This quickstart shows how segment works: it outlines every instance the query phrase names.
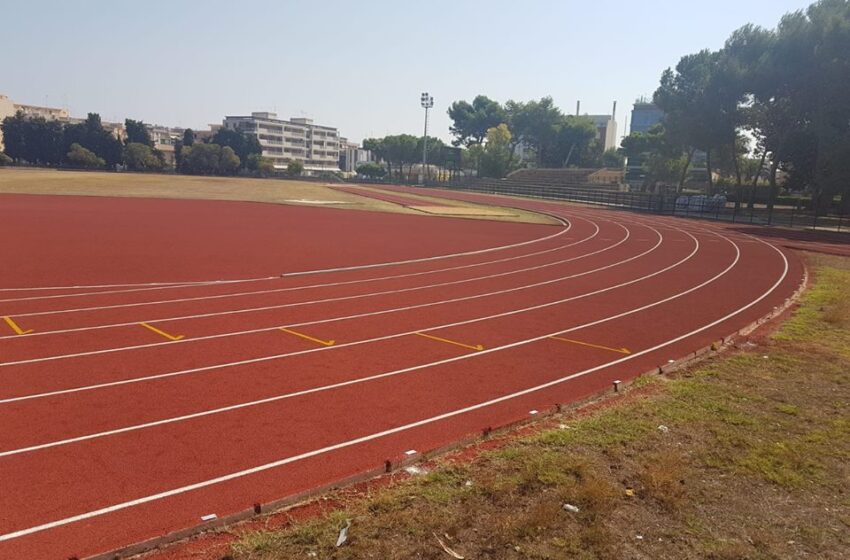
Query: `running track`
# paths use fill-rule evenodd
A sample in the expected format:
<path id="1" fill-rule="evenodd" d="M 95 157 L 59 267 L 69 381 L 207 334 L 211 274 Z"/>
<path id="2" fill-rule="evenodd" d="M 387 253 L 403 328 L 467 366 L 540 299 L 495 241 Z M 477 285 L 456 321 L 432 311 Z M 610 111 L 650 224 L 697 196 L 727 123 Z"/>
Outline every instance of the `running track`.
<path id="1" fill-rule="evenodd" d="M 796 256 L 757 238 L 700 223 L 522 200 L 511 204 L 561 217 L 563 225 L 549 226 L 227 202 L 56 197 L 2 196 L 0 228 L 4 259 L 0 284 L 0 346 L 0 558 L 84 558 L 201 524 L 201 517 L 213 513 L 221 517 L 367 472 L 411 450 L 422 452 L 528 417 L 530 412 L 581 399 L 701 348 L 769 313 L 797 289 L 805 272 Z M 445 192 L 446 197 L 504 204 L 505 199 Z"/>

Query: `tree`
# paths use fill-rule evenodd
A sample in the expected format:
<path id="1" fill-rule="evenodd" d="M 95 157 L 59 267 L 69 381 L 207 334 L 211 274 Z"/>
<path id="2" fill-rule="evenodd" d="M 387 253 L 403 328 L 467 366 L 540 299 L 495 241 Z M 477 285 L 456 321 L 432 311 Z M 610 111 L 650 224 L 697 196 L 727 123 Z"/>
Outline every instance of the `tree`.
<path id="1" fill-rule="evenodd" d="M 189 147 L 183 146 L 183 155 L 181 165 L 181 171 L 191 174 L 204 175 L 232 175 L 238 171 L 241 163 L 240 159 L 230 147 L 223 147 L 215 143 L 206 144 L 200 143 Z"/>
<path id="2" fill-rule="evenodd" d="M 358 174 L 373 179 L 382 178 L 387 172 L 385 168 L 379 164 L 374 162 L 367 162 L 357 166 L 356 171 Z"/>
<path id="3" fill-rule="evenodd" d="M 656 125 L 646 133 L 634 133 L 623 139 L 619 153 L 628 158 L 630 168 L 639 166 L 645 174 L 644 184 L 654 190 L 660 184 L 670 184 L 676 182 L 681 176 L 683 169 L 690 163 L 679 144 L 671 142 L 670 137 L 666 132 L 663 125 Z"/>
<path id="4" fill-rule="evenodd" d="M 126 145 L 124 152 L 124 160 L 129 170 L 138 171 L 157 171 L 163 169 L 164 163 L 157 155 L 154 150 L 146 144 L 133 142 Z"/>
<path id="5" fill-rule="evenodd" d="M 99 157 L 94 153 L 78 144 L 75 143 L 70 146 L 70 149 L 66 156 L 67 161 L 74 166 L 82 168 L 102 168 L 106 163 L 104 159 Z"/>
<path id="6" fill-rule="evenodd" d="M 376 159 L 379 162 L 383 161 L 387 163 L 389 175 L 392 176 L 392 165 L 387 156 L 387 149 L 383 138 L 368 138 L 363 140 L 362 145 L 365 150 L 369 150 Z"/>
<path id="7" fill-rule="evenodd" d="M 300 161 L 292 160 L 287 165 L 287 174 L 290 176 L 295 177 L 299 176 L 303 173 L 304 169 L 303 165 Z"/>
<path id="8" fill-rule="evenodd" d="M 555 125 L 556 135 L 551 147 L 542 152 L 541 163 L 547 167 L 598 167 L 595 160 L 601 159 L 601 149 L 596 141 L 597 130 L 595 125 L 588 117 L 570 116 L 562 117 Z M 594 150 L 598 151 L 598 155 L 593 154 Z"/>
<path id="9" fill-rule="evenodd" d="M 483 153 L 480 160 L 480 175 L 486 177 L 502 178 L 509 172 L 511 132 L 506 124 L 502 123 L 496 127 L 491 128 L 487 131 L 486 140 Z"/>
<path id="10" fill-rule="evenodd" d="M 274 174 L 274 164 L 272 160 L 257 154 L 251 154 L 249 157 L 247 168 L 252 171 L 257 175 L 261 177 L 268 177 Z"/>
<path id="11" fill-rule="evenodd" d="M 478 95 L 473 100 L 471 104 L 465 101 L 456 101 L 448 108 L 448 114 L 453 123 L 450 127 L 450 132 L 457 138 L 452 142 L 456 146 L 463 145 L 467 147 L 472 144 L 482 144 L 489 130 L 506 121 L 506 117 L 504 109 L 499 103 L 483 95 Z"/>
<path id="12" fill-rule="evenodd" d="M 3 152 L 0 152 L 0 166 L 5 166 L 10 165 L 12 164 L 14 160 Z"/>
<path id="13" fill-rule="evenodd" d="M 126 144 L 135 143 L 141 144 L 153 148 L 154 145 L 149 131 L 146 125 L 142 121 L 138 121 L 131 119 L 125 119 L 126 140 Z"/>
<path id="14" fill-rule="evenodd" d="M 544 97 L 537 101 L 533 100 L 525 103 L 521 103 L 512 101 L 508 103 L 510 120 L 508 124 L 513 136 L 519 138 L 512 144 L 513 148 L 521 142 L 531 147 L 538 157 L 538 163 L 555 167 L 562 167 L 563 157 L 559 161 L 556 144 L 564 122 L 564 114 L 555 106 L 551 97 Z"/>
<path id="15" fill-rule="evenodd" d="M 191 147 L 195 141 L 195 135 L 192 129 L 187 129 L 184 130 L 182 142 L 182 145 Z"/>
<path id="16" fill-rule="evenodd" d="M 625 157 L 614 148 L 605 151 L 602 155 L 602 167 L 621 169 L 625 166 Z"/>
<path id="17" fill-rule="evenodd" d="M 0 126 L 3 131 L 6 154 L 13 159 L 39 165 L 59 165 L 66 151 L 64 145 L 64 131 L 61 123 L 54 120 L 46 120 L 42 117 L 27 117 L 21 111 L 16 114 L 6 118 Z"/>
<path id="18" fill-rule="evenodd" d="M 247 134 L 234 130 L 221 128 L 212 136 L 211 143 L 217 144 L 223 147 L 230 147 L 246 166 L 248 162 L 251 154 L 255 154 L 262 155 L 262 148 L 256 135 Z"/>
<path id="19" fill-rule="evenodd" d="M 89 113 L 86 120 L 81 123 L 66 125 L 64 129 L 64 145 L 69 149 L 72 144 L 77 143 L 101 157 L 105 160 L 106 164 L 111 167 L 121 163 L 123 159 L 123 147 L 121 142 L 111 133 L 103 127 L 100 116 L 95 113 Z"/>

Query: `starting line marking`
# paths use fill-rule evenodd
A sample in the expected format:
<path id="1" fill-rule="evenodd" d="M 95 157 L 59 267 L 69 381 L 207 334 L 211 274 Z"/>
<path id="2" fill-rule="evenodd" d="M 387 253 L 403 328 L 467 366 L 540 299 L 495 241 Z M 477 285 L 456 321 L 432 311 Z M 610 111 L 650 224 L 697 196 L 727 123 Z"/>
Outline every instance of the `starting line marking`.
<path id="1" fill-rule="evenodd" d="M 478 351 L 484 350 L 484 346 L 480 344 L 475 346 L 466 344 L 459 342 L 446 339 L 431 335 L 426 334 L 421 332 L 417 332 L 416 335 L 438 341 L 454 345 L 473 350 Z"/>
<path id="2" fill-rule="evenodd" d="M 282 327 L 280 327 L 279 330 L 310 341 L 317 343 L 324 346 L 331 346 L 335 344 L 335 340 L 326 341 L 316 338 L 310 336 L 302 333 Z"/>
<path id="3" fill-rule="evenodd" d="M 580 341 L 561 337 L 557 336 L 552 336 L 549 338 L 556 340 L 569 343 L 586 346 L 618 353 L 627 354 L 631 354 L 630 350 L 626 348 L 614 348 Z"/>
<path id="4" fill-rule="evenodd" d="M 170 340 L 174 341 L 178 341 L 183 339 L 186 335 L 172 335 L 163 331 L 144 322 L 141 322 L 140 325 Z"/>
<path id="5" fill-rule="evenodd" d="M 7 317 L 2 317 L 7 324 L 16 334 L 21 335 L 29 334 L 35 332 L 31 329 L 25 330 L 21 329 L 11 317 L 5 316 Z"/>

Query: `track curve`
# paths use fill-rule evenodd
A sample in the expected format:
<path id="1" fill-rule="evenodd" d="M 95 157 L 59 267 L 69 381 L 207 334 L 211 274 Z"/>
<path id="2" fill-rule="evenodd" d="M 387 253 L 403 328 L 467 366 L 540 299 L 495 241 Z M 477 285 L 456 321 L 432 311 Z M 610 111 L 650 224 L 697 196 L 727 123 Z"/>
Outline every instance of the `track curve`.
<path id="1" fill-rule="evenodd" d="M 792 294 L 804 274 L 796 256 L 750 236 L 682 221 L 514 199 L 511 205 L 560 217 L 568 228 L 393 216 L 320 209 L 362 227 L 393 229 L 394 263 L 387 269 L 382 245 L 367 235 L 374 256 L 359 248 L 360 263 L 321 267 L 315 273 L 264 279 L 255 289 L 236 283 L 202 282 L 176 285 L 116 286 L 96 257 L 75 277 L 101 289 L 69 288 L 47 297 L 36 291 L 0 298 L 0 313 L 29 334 L 0 334 L 0 478 L 0 510 L 15 513 L 0 518 L 0 556 L 46 558 L 94 555 L 198 525 L 203 514 L 224 516 L 367 472 L 408 450 L 434 450 L 487 428 L 512 423 L 540 410 L 595 394 L 617 379 L 627 379 L 691 352 L 762 317 Z M 286 223 L 303 219 L 304 210 L 287 207 L 258 210 L 235 205 L 261 223 L 240 233 L 243 244 Z M 432 257 L 464 230 L 477 244 L 444 258 L 404 258 L 404 244 L 427 238 Z M 210 226 L 197 221 L 165 229 L 203 236 Z M 445 197 L 497 204 L 505 199 L 446 192 Z M 340 249 L 328 241 L 311 256 L 313 262 Z M 170 201 L 159 201 L 162 222 L 175 213 Z M 407 219 L 429 231 L 408 235 Z M 184 276 L 198 278 L 211 269 L 205 265 Z M 243 269 L 228 257 L 231 279 Z M 119 233 L 131 255 L 135 240 Z M 33 272 L 32 282 L 46 282 L 43 270 Z M 120 223 L 110 218 L 102 226 L 120 229 Z M 149 205 L 144 216 L 156 215 L 156 205 Z M 212 210 L 201 202 L 200 215 Z M 85 246 L 74 251 L 85 258 Z"/>

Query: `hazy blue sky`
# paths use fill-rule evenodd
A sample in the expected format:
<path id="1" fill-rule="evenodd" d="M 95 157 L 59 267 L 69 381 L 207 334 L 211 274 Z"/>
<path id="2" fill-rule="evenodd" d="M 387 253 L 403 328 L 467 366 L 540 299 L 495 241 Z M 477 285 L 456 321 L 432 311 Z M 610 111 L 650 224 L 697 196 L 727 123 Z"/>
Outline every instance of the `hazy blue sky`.
<path id="1" fill-rule="evenodd" d="M 773 27 L 784 13 L 806 7 L 807 0 L 713 0 L 707 3 L 676 0 L 608 1 L 498 1 L 389 0 L 371 1 L 167 1 L 125 2 L 118 0 L 56 1 L 0 0 L 2 14 L 0 92 L 19 102 L 67 107 L 75 117 L 98 111 L 105 120 L 142 119 L 147 122 L 198 128 L 221 121 L 224 115 L 270 110 L 282 117 L 305 116 L 340 129 L 341 134 L 359 142 L 364 137 L 405 132 L 421 134 L 423 111 L 419 106 L 419 92 L 428 90 L 437 99 L 429 131 L 448 140 L 447 105 L 483 93 L 501 101 L 551 95 L 562 109 L 572 113 L 579 98 L 583 113 L 607 113 L 617 99 L 619 131 L 635 97 L 652 94 L 662 70 L 675 64 L 680 56 L 704 48 L 719 48 L 731 31 L 748 22 Z"/>

